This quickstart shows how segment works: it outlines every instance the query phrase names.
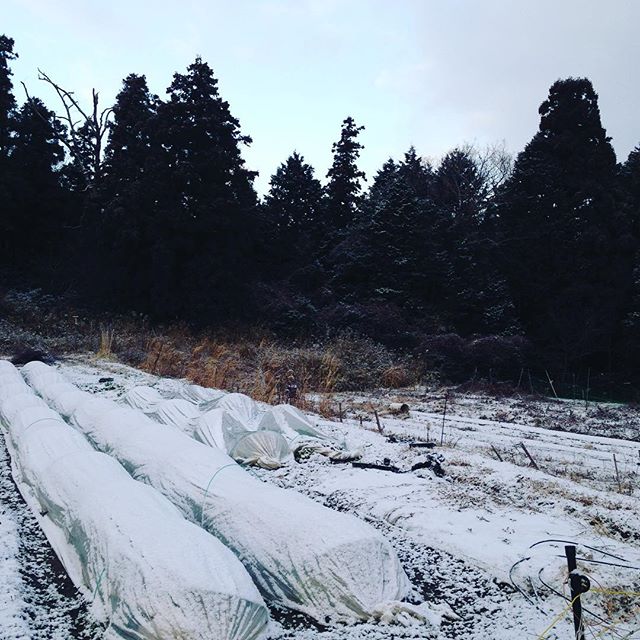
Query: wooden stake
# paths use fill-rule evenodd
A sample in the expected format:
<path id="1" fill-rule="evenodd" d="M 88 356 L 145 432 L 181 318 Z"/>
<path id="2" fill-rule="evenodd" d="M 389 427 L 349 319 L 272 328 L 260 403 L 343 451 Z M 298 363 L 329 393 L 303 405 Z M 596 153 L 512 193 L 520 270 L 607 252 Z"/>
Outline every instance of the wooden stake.
<path id="1" fill-rule="evenodd" d="M 378 430 L 381 433 L 379 434 L 383 434 L 383 429 L 381 424 L 379 418 L 378 414 L 376 410 L 374 410 L 374 413 Z"/>
<path id="2" fill-rule="evenodd" d="M 545 370 L 545 373 L 549 382 L 551 388 L 554 395 L 557 400 L 558 398 L 558 396 L 556 392 L 552 381 L 547 370 Z"/>
<path id="3" fill-rule="evenodd" d="M 342 424 L 343 421 L 342 406 L 342 402 L 339 402 L 339 419 Z"/>
<path id="4" fill-rule="evenodd" d="M 590 380 L 590 368 L 588 369 L 587 382 L 587 386 L 585 392 L 585 409 L 589 408 L 588 407 L 588 402 L 589 394 L 590 388 L 589 390 Z"/>
<path id="5" fill-rule="evenodd" d="M 362 416 L 359 416 L 360 429 L 361 428 L 363 428 L 363 420 Z"/>
<path id="6" fill-rule="evenodd" d="M 615 466 L 616 479 L 618 486 L 619 493 L 622 493 L 621 481 L 620 480 L 619 471 L 617 463 L 617 459 L 615 453 L 613 454 L 614 468 Z"/>
<path id="7" fill-rule="evenodd" d="M 535 469 L 539 470 L 539 468 L 535 461 L 527 449 L 524 443 L 522 442 L 519 444 L 529 459 L 531 463 Z"/>
<path id="8" fill-rule="evenodd" d="M 444 406 L 443 417 L 441 435 L 441 447 L 443 444 L 444 438 L 444 434 L 446 415 L 448 398 L 448 394 L 446 394 L 445 397 L 445 402 Z"/>
<path id="9" fill-rule="evenodd" d="M 492 443 L 491 447 L 493 451 L 497 457 L 500 462 L 503 462 L 503 460 L 495 446 Z"/>

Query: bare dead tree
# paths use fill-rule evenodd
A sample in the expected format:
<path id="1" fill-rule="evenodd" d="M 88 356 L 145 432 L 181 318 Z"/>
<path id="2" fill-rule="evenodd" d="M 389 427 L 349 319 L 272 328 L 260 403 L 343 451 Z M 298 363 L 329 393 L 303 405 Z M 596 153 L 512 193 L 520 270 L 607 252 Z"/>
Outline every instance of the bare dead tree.
<path id="1" fill-rule="evenodd" d="M 57 118 L 66 125 L 65 135 L 58 135 L 58 139 L 65 147 L 73 159 L 81 168 L 87 179 L 87 188 L 91 188 L 100 182 L 101 176 L 103 148 L 112 112 L 112 107 L 100 110 L 99 105 L 99 93 L 92 88 L 92 106 L 90 111 L 86 111 L 80 104 L 72 91 L 68 91 L 56 83 L 42 70 L 38 69 L 38 79 L 47 83 L 53 88 L 62 103 L 63 113 L 56 114 Z M 28 102 L 37 114 L 44 118 L 43 114 L 39 113 L 37 105 L 30 95 L 24 82 L 22 82 Z"/>
<path id="2" fill-rule="evenodd" d="M 513 155 L 507 151 L 505 142 L 503 141 L 481 147 L 473 143 L 466 143 L 461 149 L 472 158 L 476 165 L 479 174 L 487 186 L 490 195 L 493 195 L 499 187 L 510 175 L 513 168 Z"/>

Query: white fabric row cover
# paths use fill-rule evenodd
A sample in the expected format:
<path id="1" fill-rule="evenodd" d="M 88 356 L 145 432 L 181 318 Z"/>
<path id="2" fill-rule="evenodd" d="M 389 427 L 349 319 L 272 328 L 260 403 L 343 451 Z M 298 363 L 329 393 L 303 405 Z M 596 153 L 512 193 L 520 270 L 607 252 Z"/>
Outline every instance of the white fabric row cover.
<path id="1" fill-rule="evenodd" d="M 132 389 L 123 396 L 123 398 L 129 405 L 146 413 L 153 411 L 157 405 L 161 403 L 164 399 L 157 389 L 149 386 L 137 386 Z"/>
<path id="2" fill-rule="evenodd" d="M 186 401 L 202 410 L 205 410 L 216 405 L 222 397 L 226 395 L 224 391 L 206 388 L 195 384 L 181 386 L 178 391 L 169 392 L 169 397 L 174 397 L 174 399 L 181 399 Z M 158 405 L 164 401 L 165 397 L 154 387 L 142 385 L 133 388 L 126 393 L 123 398 L 129 405 L 146 413 L 150 413 L 154 411 Z"/>
<path id="3" fill-rule="evenodd" d="M 216 408 L 208 411 L 198 417 L 194 423 L 185 425 L 175 424 L 180 428 L 200 442 L 218 448 L 227 453 L 239 463 L 253 465 L 269 469 L 275 469 L 281 467 L 292 459 L 292 452 L 285 438 L 279 433 L 272 431 L 253 431 L 246 428 L 226 410 L 221 408 Z"/>
<path id="4" fill-rule="evenodd" d="M 354 459 L 360 455 L 337 448 L 326 436 L 315 428 L 304 414 L 295 407 L 286 404 L 273 407 L 259 404 L 245 394 L 218 392 L 190 384 L 189 391 L 181 398 L 165 400 L 156 389 L 146 386 L 134 387 L 123 398 L 129 405 L 142 411 L 158 422 L 175 426 L 203 443 L 220 448 L 241 464 L 248 464 L 275 470 L 292 460 L 292 451 L 302 446 L 332 458 L 341 459 Z"/>
<path id="5" fill-rule="evenodd" d="M 247 396 L 240 394 L 228 394 L 217 404 L 217 408 L 208 412 L 196 422 L 193 428 L 193 437 L 209 444 L 222 438 L 215 438 L 215 434 L 222 433 L 227 452 L 240 462 L 248 462 L 269 468 L 275 468 L 284 464 L 291 458 L 291 452 L 301 449 L 320 454 L 335 460 L 353 460 L 361 457 L 360 451 L 349 451 L 340 446 L 312 425 L 307 416 L 294 406 L 283 404 L 264 408 Z M 223 417 L 217 412 L 223 412 Z"/>
<path id="6" fill-rule="evenodd" d="M 329 440 L 325 435 L 313 426 L 307 417 L 298 409 L 291 405 L 284 404 L 271 407 L 262 415 L 259 424 L 259 429 L 279 432 L 286 438 L 290 445 L 295 446 L 296 443 L 305 438 L 317 439 L 325 441 Z"/>
<path id="7" fill-rule="evenodd" d="M 216 408 L 224 409 L 239 422 L 249 429 L 254 430 L 266 430 L 279 432 L 289 441 L 298 440 L 301 436 L 326 440 L 326 436 L 316 429 L 313 426 L 305 415 L 295 407 L 286 404 L 274 406 L 261 405 L 246 395 L 238 393 L 230 393 L 222 397 L 216 404 Z"/>
<path id="8" fill-rule="evenodd" d="M 268 621 L 268 611 L 251 578 L 236 557 L 220 541 L 185 519 L 167 499 L 151 487 L 135 481 L 112 457 L 95 451 L 82 435 L 66 423 L 25 385 L 16 369 L 12 376 L 4 366 L 0 372 L 0 415 L 6 430 L 16 483 L 73 582 L 91 604 L 94 616 L 109 626 L 104 637 L 132 640 L 207 639 L 254 640 L 263 635 Z"/>
<path id="9" fill-rule="evenodd" d="M 267 600 L 305 613 L 324 624 L 368 619 L 380 604 L 401 599 L 408 594 L 409 583 L 391 546 L 376 530 L 354 517 L 333 511 L 295 492 L 268 485 L 252 477 L 223 452 L 198 442 L 173 426 L 158 424 L 134 409 L 78 391 L 77 407 L 70 418 L 97 448 L 116 457 L 134 477 L 155 487 L 172 501 L 186 517 L 200 524 L 236 553 Z M 54 401 L 49 392 L 52 382 L 51 369 L 40 363 L 31 363 L 22 368 L 27 380 L 48 403 Z"/>
<path id="10" fill-rule="evenodd" d="M 245 394 L 224 392 L 195 385 L 187 385 L 179 398 L 165 400 L 157 389 L 147 386 L 137 386 L 126 393 L 123 398 L 132 407 L 141 410 L 163 424 L 172 424 L 186 430 L 187 425 L 196 421 L 201 411 L 207 411 L 215 408 L 226 411 L 238 424 L 242 425 L 244 432 L 263 430 L 281 433 L 287 441 L 294 441 L 304 437 L 326 440 L 326 436 L 314 427 L 306 416 L 294 406 L 285 404 L 275 406 L 261 405 Z"/>
<path id="11" fill-rule="evenodd" d="M 217 447 L 228 454 L 237 462 L 269 469 L 279 468 L 292 459 L 292 453 L 285 437 L 275 431 L 258 431 L 257 420 L 247 420 L 247 412 L 255 409 L 255 419 L 259 416 L 257 405 L 253 400 L 241 394 L 222 394 L 215 396 L 215 392 L 205 399 L 208 394 L 200 393 L 196 390 L 208 391 L 195 385 L 190 385 L 191 391 L 185 395 L 196 399 L 177 398 L 165 400 L 156 389 L 146 386 L 135 387 L 125 394 L 123 399 L 132 407 L 141 410 L 155 421 L 177 427 L 182 431 L 208 445 Z M 239 417 L 245 421 L 241 421 L 224 408 L 206 409 L 234 396 L 241 409 Z M 202 414 L 200 408 L 204 408 L 206 413 Z"/>
<path id="12" fill-rule="evenodd" d="M 202 410 L 215 407 L 216 403 L 227 393 L 221 390 L 208 388 L 193 384 L 181 387 L 180 396 L 184 399 L 197 405 Z"/>

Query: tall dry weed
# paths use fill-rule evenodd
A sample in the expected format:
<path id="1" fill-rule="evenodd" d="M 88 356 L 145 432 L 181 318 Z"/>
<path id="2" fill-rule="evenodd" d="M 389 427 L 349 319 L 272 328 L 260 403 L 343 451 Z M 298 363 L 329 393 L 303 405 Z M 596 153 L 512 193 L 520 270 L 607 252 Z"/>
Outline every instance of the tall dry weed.
<path id="1" fill-rule="evenodd" d="M 113 346 L 115 335 L 115 330 L 110 326 L 100 325 L 100 336 L 99 347 L 96 355 L 100 358 L 111 358 L 113 355 Z"/>

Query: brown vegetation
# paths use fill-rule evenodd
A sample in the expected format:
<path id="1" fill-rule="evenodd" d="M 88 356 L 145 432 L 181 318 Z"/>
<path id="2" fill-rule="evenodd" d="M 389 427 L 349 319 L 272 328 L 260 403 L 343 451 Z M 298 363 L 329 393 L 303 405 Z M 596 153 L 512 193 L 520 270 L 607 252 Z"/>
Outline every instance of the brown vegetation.
<path id="1" fill-rule="evenodd" d="M 416 363 L 408 357 L 398 355 L 371 340 L 346 332 L 321 341 L 281 340 L 263 330 L 244 330 L 235 334 L 228 331 L 196 331 L 183 324 L 150 326 L 146 318 L 137 315 L 101 317 L 58 305 L 56 300 L 37 291 L 21 293 L 10 291 L 0 297 L 0 349 L 5 355 L 34 348 L 57 356 L 89 352 L 104 358 L 112 358 L 161 376 L 186 378 L 201 385 L 246 393 L 257 399 L 269 402 L 282 402 L 285 382 L 290 371 L 298 384 L 301 398 L 308 393 L 330 394 L 340 391 L 409 386 L 416 384 L 423 375 Z M 334 416 L 336 411 L 330 396 L 318 399 L 322 415 Z"/>

